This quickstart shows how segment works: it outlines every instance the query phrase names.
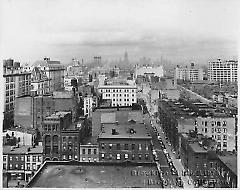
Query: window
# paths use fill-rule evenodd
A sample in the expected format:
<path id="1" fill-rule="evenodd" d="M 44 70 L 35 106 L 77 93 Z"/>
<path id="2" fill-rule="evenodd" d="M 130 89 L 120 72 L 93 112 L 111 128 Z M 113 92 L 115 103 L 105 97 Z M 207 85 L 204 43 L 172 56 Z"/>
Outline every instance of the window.
<path id="1" fill-rule="evenodd" d="M 69 155 L 69 160 L 73 159 L 72 158 L 72 155 Z"/>
<path id="2" fill-rule="evenodd" d="M 91 149 L 88 149 L 88 154 L 91 154 Z"/>
<path id="3" fill-rule="evenodd" d="M 205 167 L 207 167 L 207 164 L 205 163 L 202 165 Z"/>
<path id="4" fill-rule="evenodd" d="M 6 163 L 3 163 L 3 169 L 6 169 Z"/>
<path id="5" fill-rule="evenodd" d="M 85 154 L 85 149 L 82 149 L 82 154 Z"/>
<path id="6" fill-rule="evenodd" d="M 142 148 L 140 143 L 139 146 L 139 150 L 143 149 Z"/>
<path id="7" fill-rule="evenodd" d="M 205 122 L 205 126 L 207 126 L 208 122 L 206 120 Z"/>
<path id="8" fill-rule="evenodd" d="M 17 165 L 16 163 L 15 168 L 18 169 L 18 164 Z"/>
<path id="9" fill-rule="evenodd" d="M 12 164 L 9 164 L 9 168 L 12 169 L 13 168 Z"/>
<path id="10" fill-rule="evenodd" d="M 109 154 L 109 159 L 111 160 L 113 156 L 111 155 L 113 154 Z"/>
<path id="11" fill-rule="evenodd" d="M 30 170 L 30 163 L 27 163 L 27 170 Z"/>
<path id="12" fill-rule="evenodd" d="M 135 154 L 132 154 L 132 160 L 135 160 Z"/>
<path id="13" fill-rule="evenodd" d="M 146 143 L 146 151 L 150 150 L 149 149 L 148 145 Z"/>
<path id="14" fill-rule="evenodd" d="M 36 156 L 33 156 L 33 162 L 36 162 Z"/>
<path id="15" fill-rule="evenodd" d="M 109 144 L 109 148 L 111 151 L 112 147 L 112 144 Z"/>
<path id="16" fill-rule="evenodd" d="M 217 126 L 221 126 L 221 122 L 219 120 L 217 123 Z"/>
<path id="17" fill-rule="evenodd" d="M 214 126 L 214 121 L 211 122 L 212 126 Z"/>
<path id="18" fill-rule="evenodd" d="M 132 150 L 135 150 L 135 144 L 132 144 Z"/>
<path id="19" fill-rule="evenodd" d="M 141 154 L 137 155 L 139 156 L 139 160 L 143 159 L 142 158 L 142 155 Z"/>
<path id="20" fill-rule="evenodd" d="M 102 149 L 104 149 L 104 143 L 102 143 L 101 146 Z"/>
<path id="21" fill-rule="evenodd" d="M 21 169 L 23 170 L 24 169 L 24 165 L 22 163 L 21 165 Z"/>
<path id="22" fill-rule="evenodd" d="M 128 159 L 128 154 L 125 154 L 125 159 Z"/>
<path id="23" fill-rule="evenodd" d="M 227 133 L 227 128 L 223 128 L 223 133 Z"/>
<path id="24" fill-rule="evenodd" d="M 124 147 L 125 150 L 128 150 L 128 144 L 125 144 Z"/>
<path id="25" fill-rule="evenodd" d="M 227 142 L 223 142 L 223 147 L 227 147 Z"/>
<path id="26" fill-rule="evenodd" d="M 214 128 L 212 128 L 212 133 L 214 133 Z"/>
<path id="27" fill-rule="evenodd" d="M 42 158 L 41 160 L 41 156 L 38 156 L 38 162 L 41 162 Z"/>
<path id="28" fill-rule="evenodd" d="M 218 130 L 218 133 L 221 133 L 221 128 L 216 129 Z"/>
<path id="29" fill-rule="evenodd" d="M 36 164 L 34 164 L 36 163 L 32 164 L 33 170 L 36 170 Z"/>
<path id="30" fill-rule="evenodd" d="M 207 133 L 207 128 L 205 128 L 205 133 Z"/>
<path id="31" fill-rule="evenodd" d="M 97 149 L 94 149 L 94 154 L 97 154 Z"/>
<path id="32" fill-rule="evenodd" d="M 117 154 L 117 160 L 120 160 L 121 158 L 120 154 Z"/>
<path id="33" fill-rule="evenodd" d="M 148 160 L 149 159 L 149 155 L 147 154 L 145 154 L 145 159 Z"/>
<path id="34" fill-rule="evenodd" d="M 82 161 L 85 161 L 85 158 L 82 158 Z"/>
<path id="35" fill-rule="evenodd" d="M 221 136 L 219 134 L 217 137 L 218 140 L 221 140 Z"/>
<path id="36" fill-rule="evenodd" d="M 101 155 L 102 159 L 104 159 L 104 155 L 105 156 L 103 152 Z"/>
<path id="37" fill-rule="evenodd" d="M 223 140 L 227 140 L 227 135 L 223 135 Z"/>
<path id="38" fill-rule="evenodd" d="M 3 161 L 6 161 L 6 156 L 3 156 Z"/>
<path id="39" fill-rule="evenodd" d="M 12 161 L 12 156 L 11 157 L 10 155 L 9 160 Z"/>
<path id="40" fill-rule="evenodd" d="M 117 144 L 117 148 L 115 149 L 120 150 L 120 144 Z"/>
<path id="41" fill-rule="evenodd" d="M 210 168 L 213 168 L 213 162 L 210 162 Z"/>
<path id="42" fill-rule="evenodd" d="M 227 122 L 225 121 L 223 121 L 223 126 L 226 126 Z"/>

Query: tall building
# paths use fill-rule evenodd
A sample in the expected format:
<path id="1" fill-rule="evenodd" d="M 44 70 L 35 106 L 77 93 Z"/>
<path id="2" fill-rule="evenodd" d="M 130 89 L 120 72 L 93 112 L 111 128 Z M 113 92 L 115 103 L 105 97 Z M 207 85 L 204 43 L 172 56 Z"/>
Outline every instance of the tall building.
<path id="1" fill-rule="evenodd" d="M 84 116 L 88 115 L 86 116 L 90 117 L 92 116 L 92 114 L 93 108 L 97 106 L 97 97 L 92 95 L 86 95 L 88 96 L 84 97 L 84 108 L 83 106 L 84 112 Z"/>
<path id="2" fill-rule="evenodd" d="M 98 92 L 102 94 L 102 99 L 109 99 L 112 101 L 111 105 L 114 106 L 132 106 L 133 103 L 137 103 L 137 98 L 136 94 L 137 92 L 137 88 L 135 84 L 130 84 L 126 82 L 116 81 L 117 82 L 108 83 L 104 85 L 99 85 L 98 88 Z"/>
<path id="3" fill-rule="evenodd" d="M 65 71 L 64 65 L 61 64 L 60 61 L 51 61 L 50 58 L 44 58 L 44 60 L 36 63 L 36 66 L 40 68 L 47 77 L 49 80 L 49 90 L 51 94 L 54 91 L 60 90 L 64 89 L 64 69 Z"/>
<path id="4" fill-rule="evenodd" d="M 49 80 L 46 75 L 47 74 L 44 74 L 42 70 L 41 71 L 38 67 L 34 67 L 32 71 L 31 84 L 32 87 L 31 92 L 33 92 L 33 95 L 44 95 L 49 93 Z"/>
<path id="5" fill-rule="evenodd" d="M 3 60 L 3 68 L 4 88 L 4 120 L 3 124 L 4 122 L 3 128 L 8 128 L 13 125 L 14 112 L 15 102 L 16 97 L 18 97 L 31 94 L 30 93 L 31 81 L 31 72 L 26 71 L 21 67 L 19 62 L 14 62 L 14 60 L 13 59 Z"/>
<path id="6" fill-rule="evenodd" d="M 176 79 L 187 80 L 193 81 L 198 80 L 203 80 L 203 69 L 201 68 L 196 68 L 194 64 L 195 63 L 191 63 L 191 64 L 190 68 L 186 67 L 187 68 L 180 68 L 178 65 L 176 69 L 175 67 L 175 77 Z"/>
<path id="7" fill-rule="evenodd" d="M 229 60 L 223 61 L 220 59 L 215 60 L 217 61 L 213 61 L 209 62 L 208 67 L 208 80 L 212 81 L 229 82 L 237 82 L 237 75 L 238 61 L 236 60 Z"/>

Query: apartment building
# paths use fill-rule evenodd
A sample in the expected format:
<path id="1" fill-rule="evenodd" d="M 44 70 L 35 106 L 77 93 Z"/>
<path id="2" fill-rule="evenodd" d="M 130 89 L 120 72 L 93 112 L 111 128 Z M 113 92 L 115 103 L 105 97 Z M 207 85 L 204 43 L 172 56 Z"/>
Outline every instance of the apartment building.
<path id="1" fill-rule="evenodd" d="M 222 151 L 235 151 L 236 149 L 236 131 L 237 127 L 236 118 L 234 117 L 220 117 L 214 116 L 216 117 L 197 117 L 195 120 L 195 125 L 197 128 L 199 132 L 209 137 L 212 137 L 212 139 L 216 140 L 217 144 L 217 148 Z"/>
<path id="2" fill-rule="evenodd" d="M 135 84 L 130 84 L 126 82 L 118 82 L 116 83 L 109 83 L 105 85 L 98 86 L 98 91 L 101 95 L 102 93 L 102 99 L 109 99 L 112 101 L 111 106 L 132 106 L 133 103 L 137 103 L 137 98 L 136 94 L 137 92 L 137 88 Z"/>
<path id="3" fill-rule="evenodd" d="M 84 112 L 84 116 L 87 115 L 89 117 L 93 116 L 92 115 L 93 108 L 97 106 L 97 98 L 96 96 L 88 95 L 83 99 L 84 101 L 84 108 L 83 106 Z"/>
<path id="4" fill-rule="evenodd" d="M 137 79 L 137 76 L 154 76 L 163 77 L 164 72 L 163 70 L 163 66 L 151 67 L 153 66 L 144 66 L 142 67 L 136 66 L 135 71 L 135 76 Z"/>
<path id="5" fill-rule="evenodd" d="M 60 61 L 53 61 L 49 59 L 51 58 L 44 58 L 44 60 L 42 61 L 37 61 L 35 65 L 42 70 L 42 72 L 46 75 L 49 80 L 49 85 L 48 83 L 49 88 L 49 92 L 52 93 L 54 91 L 60 90 L 64 89 L 64 69 L 65 71 L 64 65 L 61 64 Z"/>
<path id="6" fill-rule="evenodd" d="M 3 146 L 3 173 L 8 174 L 8 180 L 18 180 L 16 179 L 22 180 L 29 181 L 31 178 L 40 167 L 43 162 L 42 154 L 43 152 L 43 147 L 41 146 L 13 146 Z"/>
<path id="7" fill-rule="evenodd" d="M 208 65 L 208 80 L 211 81 L 229 82 L 237 82 L 237 78 L 238 62 L 237 60 L 226 60 L 224 61 L 220 59 L 218 59 L 214 61 L 210 61 Z"/>
<path id="8" fill-rule="evenodd" d="M 31 78 L 31 87 L 32 85 L 31 91 L 33 94 L 34 95 L 42 95 L 49 94 L 49 80 L 46 75 L 47 74 L 44 74 L 42 70 L 41 70 L 37 67 L 33 67 L 31 75 L 32 75 Z"/>
<path id="9" fill-rule="evenodd" d="M 15 101 L 16 97 L 18 97 L 31 94 L 30 93 L 31 81 L 31 72 L 26 71 L 21 67 L 19 62 L 14 62 L 14 60 L 13 59 L 3 60 L 3 66 L 4 90 L 3 94 L 4 94 L 4 123 L 3 127 L 4 129 L 13 126 L 14 111 Z"/>
<path id="10" fill-rule="evenodd" d="M 199 80 L 203 80 L 203 69 L 201 68 L 196 68 L 194 64 L 195 63 L 191 63 L 191 64 L 190 68 L 186 67 L 184 68 L 180 68 L 178 65 L 175 69 L 175 77 L 176 79 L 187 80 L 194 81 Z"/>
<path id="11" fill-rule="evenodd" d="M 99 162 L 122 162 L 128 160 L 134 162 L 153 162 L 152 148 L 151 143 L 152 138 L 150 134 L 148 134 L 144 124 L 140 124 L 136 122 L 132 120 L 127 124 L 118 124 L 120 123 L 112 124 L 104 124 L 98 138 L 99 148 Z"/>
<path id="12" fill-rule="evenodd" d="M 83 144 L 85 145 L 81 144 L 80 147 L 80 161 L 83 162 L 99 162 L 99 146 L 98 144 L 94 144 L 88 143 L 90 144 Z"/>

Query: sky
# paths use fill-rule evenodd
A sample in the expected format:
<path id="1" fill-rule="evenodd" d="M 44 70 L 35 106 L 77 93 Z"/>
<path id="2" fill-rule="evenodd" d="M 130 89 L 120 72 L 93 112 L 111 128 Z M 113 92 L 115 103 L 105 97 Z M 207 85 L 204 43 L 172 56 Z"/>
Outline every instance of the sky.
<path id="1" fill-rule="evenodd" d="M 130 60 L 137 60 L 143 56 L 155 59 L 166 59 L 176 62 L 185 62 L 194 61 L 200 64 L 205 64 L 207 60 L 219 58 L 228 59 L 237 58 L 238 53 L 239 23 L 239 13 L 240 1 L 236 0 L 134 0 L 19 0 L 3 0 L 0 9 L 0 51 L 3 59 L 12 58 L 17 61 L 31 63 L 37 60 L 41 60 L 46 56 L 54 60 L 59 60 L 64 63 L 70 62 L 72 58 L 82 59 L 89 61 L 95 56 L 102 56 L 103 59 L 112 60 L 122 58 L 127 50 Z"/>

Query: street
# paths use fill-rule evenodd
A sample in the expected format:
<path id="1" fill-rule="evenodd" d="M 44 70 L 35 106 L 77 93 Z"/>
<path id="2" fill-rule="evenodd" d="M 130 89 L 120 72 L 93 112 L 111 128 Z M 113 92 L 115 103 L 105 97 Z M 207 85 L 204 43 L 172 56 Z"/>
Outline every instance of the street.
<path id="1" fill-rule="evenodd" d="M 157 155 L 159 160 L 157 161 L 160 165 L 160 168 L 162 172 L 163 177 L 166 181 L 165 182 L 166 188 L 179 188 L 176 184 L 176 178 L 180 176 L 183 183 L 183 187 L 186 188 L 194 188 L 194 184 L 191 181 L 190 177 L 182 174 L 184 170 L 184 168 L 182 164 L 180 159 L 176 159 L 175 155 L 173 154 L 171 146 L 166 142 L 166 138 L 161 126 L 156 122 L 156 118 L 153 117 L 152 108 L 151 110 L 152 105 L 147 94 L 144 97 L 149 113 L 150 114 L 145 114 L 144 120 L 148 127 L 149 133 L 151 134 L 154 147 L 155 151 L 156 149 Z M 173 165 L 176 169 L 178 174 L 176 175 L 172 175 L 167 159 L 164 153 L 158 140 L 157 133 L 160 136 L 162 141 L 166 148 L 168 153 L 171 158 Z M 154 127 L 156 127 L 157 131 L 154 131 Z"/>

